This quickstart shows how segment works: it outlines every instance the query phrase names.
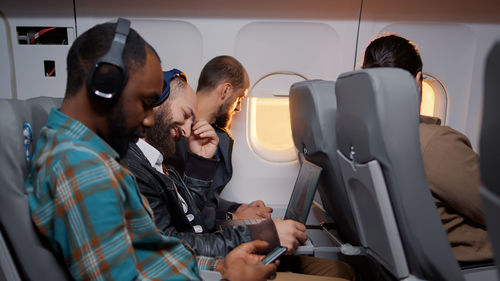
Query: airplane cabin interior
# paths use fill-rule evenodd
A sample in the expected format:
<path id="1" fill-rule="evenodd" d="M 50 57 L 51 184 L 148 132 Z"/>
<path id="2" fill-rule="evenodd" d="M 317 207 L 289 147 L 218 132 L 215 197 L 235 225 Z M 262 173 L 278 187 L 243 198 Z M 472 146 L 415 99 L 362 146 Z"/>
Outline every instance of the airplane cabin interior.
<path id="1" fill-rule="evenodd" d="M 296 254 L 344 261 L 354 269 L 358 280 L 500 280 L 500 179 L 498 175 L 500 118 L 500 2 L 496 0 L 457 1 L 339 0 L 170 1 L 64 0 L 3 0 L 0 4 L 0 146 L 0 179 L 0 281 L 29 280 L 72 280 L 62 261 L 53 255 L 47 242 L 40 238 L 31 221 L 24 186 L 40 129 L 44 126 L 51 108 L 61 107 L 67 78 L 66 56 L 75 39 L 94 25 L 122 18 L 130 20 L 131 26 L 158 52 L 163 70 L 177 68 L 186 74 L 188 83 L 196 91 L 201 69 L 212 58 L 221 55 L 233 56 L 243 65 L 249 76 L 250 87 L 238 113 L 233 116 L 230 131 L 234 141 L 232 153 L 233 175 L 220 196 L 227 200 L 245 203 L 260 199 L 273 208 L 272 217 L 284 217 L 302 162 L 312 163 L 322 168 L 318 179 L 317 192 L 305 225 L 312 244 L 300 246 Z M 452 251 L 428 186 L 419 140 L 419 114 L 440 118 L 442 126 L 448 126 L 468 137 L 473 150 L 479 154 L 482 184 L 480 194 L 494 257 L 486 262 L 459 263 Z M 418 92 L 414 77 L 399 69 L 387 68 L 362 69 L 364 51 L 372 40 L 387 34 L 397 34 L 408 39 L 418 47 L 423 63 L 422 101 L 414 98 Z M 220 280 L 221 276 L 212 272 L 201 272 L 205 280 Z"/>

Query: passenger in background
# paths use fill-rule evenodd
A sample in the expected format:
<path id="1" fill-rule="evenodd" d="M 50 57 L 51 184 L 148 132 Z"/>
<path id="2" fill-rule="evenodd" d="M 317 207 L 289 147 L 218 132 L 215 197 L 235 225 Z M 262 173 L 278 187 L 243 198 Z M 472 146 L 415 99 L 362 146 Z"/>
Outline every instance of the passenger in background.
<path id="1" fill-rule="evenodd" d="M 429 185 L 440 216 L 455 255 L 459 262 L 474 262 L 490 260 L 493 256 L 485 225 L 484 217 L 479 198 L 480 177 L 479 172 L 479 157 L 473 150 L 467 137 L 461 133 L 447 126 L 441 126 L 441 119 L 420 115 L 420 141 L 424 165 Z M 422 61 L 417 47 L 407 39 L 394 35 L 388 35 L 372 41 L 366 49 L 362 68 L 385 67 L 395 67 L 407 70 L 414 76 L 420 92 L 420 101 L 422 93 Z"/>
<path id="2" fill-rule="evenodd" d="M 235 219 L 269 218 L 271 209 L 265 206 L 261 199 L 248 204 L 240 204 L 220 199 L 219 194 L 232 177 L 232 165 L 231 158 L 234 141 L 229 130 L 233 115 L 241 110 L 241 101 L 246 98 L 249 85 L 249 77 L 241 63 L 231 56 L 218 56 L 209 61 L 201 71 L 198 83 L 197 95 L 197 119 L 206 120 L 214 127 L 219 139 L 216 156 L 220 160 L 217 166 L 206 205 L 217 208 Z M 310 257 L 285 255 L 281 257 L 280 271 L 291 271 L 314 275 L 337 276 L 352 280 L 354 274 L 348 265 L 341 262 Z M 176 145 L 176 155 L 172 157 L 167 155 L 164 162 L 171 163 L 180 171 L 187 169 L 190 147 L 186 139 L 182 139 Z M 301 232 L 305 231 L 305 226 L 299 222 L 274 218 L 273 220 L 277 226 L 281 244 L 286 245 L 292 242 L 296 249 L 298 239 L 287 242 L 281 240 L 283 236 L 279 225 L 286 224 L 295 226 L 289 228 L 299 237 L 297 230 Z M 218 215 L 218 219 L 226 219 L 225 216 Z"/>
<path id="3" fill-rule="evenodd" d="M 37 147 L 32 159 L 31 172 L 26 182 L 30 211 L 34 224 L 50 245 L 75 280 L 200 280 L 199 269 L 219 270 L 224 278 L 232 280 L 263 280 L 273 276 L 277 265 L 257 265 L 262 257 L 251 253 L 266 248 L 267 243 L 258 240 L 238 247 L 222 260 L 194 255 L 179 239 L 162 235 L 154 224 L 151 211 L 146 200 L 138 192 L 133 175 L 121 163 L 128 149 L 129 142 L 143 135 L 145 129 L 153 125 L 153 109 L 159 99 L 163 83 L 160 60 L 153 48 L 134 30 L 130 29 L 124 41 L 122 36 L 127 27 L 116 28 L 117 24 L 107 23 L 92 27 L 76 39 L 70 49 L 67 59 L 67 87 L 62 107 L 51 111 L 46 125 L 41 131 Z M 105 62 L 97 69 L 96 60 L 106 54 L 117 66 L 123 58 L 122 69 Z M 115 93 L 110 99 L 100 97 L 94 87 L 102 91 Z M 90 73 L 95 73 L 95 79 L 89 79 Z"/>
<path id="4" fill-rule="evenodd" d="M 218 56 L 209 61 L 202 70 L 199 77 L 197 93 L 198 103 L 198 118 L 206 120 L 214 127 L 219 139 L 219 144 L 216 153 L 219 160 L 207 200 L 206 205 L 217 209 L 217 218 L 221 220 L 228 219 L 239 219 L 270 218 L 271 208 L 265 206 L 263 201 L 257 200 L 248 204 L 241 204 L 225 200 L 219 197 L 220 193 L 232 177 L 232 151 L 234 141 L 229 130 L 233 115 L 241 110 L 241 102 L 246 97 L 249 86 L 249 77 L 241 63 L 231 56 Z M 189 149 L 186 140 L 178 141 L 175 158 L 171 156 L 165 160 L 175 166 L 180 171 L 184 171 Z"/>

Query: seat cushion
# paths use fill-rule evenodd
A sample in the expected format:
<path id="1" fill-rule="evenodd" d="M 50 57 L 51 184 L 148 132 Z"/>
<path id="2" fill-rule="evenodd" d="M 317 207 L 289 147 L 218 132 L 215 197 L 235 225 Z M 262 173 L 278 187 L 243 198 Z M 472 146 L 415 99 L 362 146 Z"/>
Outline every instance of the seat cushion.
<path id="1" fill-rule="evenodd" d="M 44 245 L 32 223 L 24 187 L 24 182 L 29 170 L 29 164 L 26 157 L 23 130 L 23 124 L 25 128 L 30 127 L 32 132 L 30 137 L 29 129 L 25 130 L 27 138 L 33 141 L 26 147 L 29 157 L 35 148 L 40 130 L 46 123 L 51 108 L 61 106 L 62 98 L 39 97 L 23 101 L 4 99 L 0 100 L 0 147 L 0 166 L 0 226 L 5 238 L 12 256 L 19 266 L 18 270 L 23 280 L 69 280 L 66 272 L 50 250 Z"/>

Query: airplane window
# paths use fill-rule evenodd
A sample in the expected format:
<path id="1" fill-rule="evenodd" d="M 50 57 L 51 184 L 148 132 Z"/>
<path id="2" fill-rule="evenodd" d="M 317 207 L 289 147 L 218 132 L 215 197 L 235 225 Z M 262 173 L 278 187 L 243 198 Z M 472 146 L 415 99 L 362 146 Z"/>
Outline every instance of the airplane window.
<path id="1" fill-rule="evenodd" d="M 257 81 L 250 90 L 247 106 L 247 118 L 248 122 L 247 131 L 248 141 L 253 151 L 263 159 L 273 162 L 288 162 L 296 160 L 297 158 L 292 136 L 290 120 L 288 92 L 290 85 L 295 82 L 305 79 L 302 75 L 293 73 L 281 72 L 266 75 Z M 257 87 L 255 86 L 266 77 L 281 74 L 287 75 L 290 77 L 278 77 L 279 79 L 269 79 Z"/>
<path id="2" fill-rule="evenodd" d="M 447 91 L 444 85 L 440 79 L 433 75 L 428 73 L 424 73 L 424 78 L 422 86 L 422 101 L 420 111 L 421 115 L 431 116 L 441 118 L 442 124 L 446 124 L 447 118 L 447 110 L 448 96 Z"/>
<path id="3" fill-rule="evenodd" d="M 255 151 L 267 160 L 282 162 L 292 161 L 296 158 L 295 153 L 291 130 L 289 110 L 289 102 L 288 98 L 282 97 L 273 98 L 255 97 L 251 97 L 248 102 L 249 106 L 250 122 L 249 121 L 250 129 L 250 141 L 253 145 Z"/>
<path id="4" fill-rule="evenodd" d="M 423 81 L 422 87 L 422 100 L 421 104 L 420 113 L 423 115 L 430 116 L 434 116 L 435 97 L 435 93 L 430 85 L 427 81 Z"/>

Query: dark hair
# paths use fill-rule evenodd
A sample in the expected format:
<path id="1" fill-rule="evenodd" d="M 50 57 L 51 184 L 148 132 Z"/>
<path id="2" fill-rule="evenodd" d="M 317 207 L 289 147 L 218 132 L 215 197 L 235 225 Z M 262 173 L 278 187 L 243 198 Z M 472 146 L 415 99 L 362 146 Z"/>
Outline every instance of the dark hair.
<path id="1" fill-rule="evenodd" d="M 211 90 L 221 83 L 226 82 L 231 83 L 233 87 L 240 88 L 244 86 L 246 72 L 244 68 L 240 62 L 233 57 L 229 56 L 219 56 L 214 58 L 207 63 L 202 70 L 198 81 L 197 92 L 204 90 Z"/>
<path id="2" fill-rule="evenodd" d="M 411 41 L 396 35 L 389 35 L 378 38 L 372 41 L 366 49 L 362 68 L 387 67 L 395 67 L 404 69 L 410 72 L 415 78 L 419 71 L 422 71 L 423 65 L 418 49 Z"/>
<path id="3" fill-rule="evenodd" d="M 66 97 L 72 97 L 82 87 L 93 63 L 108 51 L 115 33 L 116 23 L 103 23 L 95 26 L 85 32 L 76 39 L 70 49 L 67 58 L 67 76 Z M 146 59 L 146 46 L 150 48 L 157 57 L 159 58 L 155 51 L 135 30 L 131 28 L 127 38 L 126 44 L 123 53 L 123 61 L 130 74 L 144 66 Z"/>

